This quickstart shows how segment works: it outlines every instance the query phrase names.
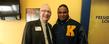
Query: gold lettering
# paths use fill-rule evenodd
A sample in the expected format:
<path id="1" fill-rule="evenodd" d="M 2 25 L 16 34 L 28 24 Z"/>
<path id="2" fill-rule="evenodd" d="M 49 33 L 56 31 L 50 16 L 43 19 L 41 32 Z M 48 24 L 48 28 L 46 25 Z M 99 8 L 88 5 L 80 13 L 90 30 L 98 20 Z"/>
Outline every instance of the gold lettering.
<path id="1" fill-rule="evenodd" d="M 66 36 L 74 36 L 74 31 L 73 30 L 77 27 L 73 25 L 68 25 L 67 27 L 67 31 Z"/>

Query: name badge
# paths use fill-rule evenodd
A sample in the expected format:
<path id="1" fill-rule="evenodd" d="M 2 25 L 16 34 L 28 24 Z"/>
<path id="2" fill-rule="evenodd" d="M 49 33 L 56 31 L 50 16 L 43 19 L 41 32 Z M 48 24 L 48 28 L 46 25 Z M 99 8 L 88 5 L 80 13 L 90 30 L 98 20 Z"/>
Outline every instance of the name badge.
<path id="1" fill-rule="evenodd" d="M 40 27 L 35 27 L 35 31 L 42 31 L 41 27 L 39 26 Z"/>

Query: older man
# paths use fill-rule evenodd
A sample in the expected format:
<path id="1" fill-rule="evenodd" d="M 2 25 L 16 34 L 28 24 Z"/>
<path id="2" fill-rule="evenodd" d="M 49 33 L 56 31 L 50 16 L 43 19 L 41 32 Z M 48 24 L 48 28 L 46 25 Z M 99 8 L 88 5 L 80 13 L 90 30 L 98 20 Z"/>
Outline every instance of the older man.
<path id="1" fill-rule="evenodd" d="M 51 26 L 48 22 L 49 19 L 51 15 L 51 10 L 47 4 L 43 5 L 40 9 L 40 19 L 35 21 L 28 22 L 25 27 L 23 38 L 22 44 L 52 44 L 52 38 L 50 28 L 51 30 Z"/>

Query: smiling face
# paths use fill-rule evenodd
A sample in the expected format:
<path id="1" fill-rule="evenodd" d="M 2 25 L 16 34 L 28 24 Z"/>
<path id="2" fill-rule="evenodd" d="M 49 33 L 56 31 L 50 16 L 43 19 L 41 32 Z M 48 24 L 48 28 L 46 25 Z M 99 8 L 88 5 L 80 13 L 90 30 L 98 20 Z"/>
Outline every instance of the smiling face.
<path id="1" fill-rule="evenodd" d="M 69 15 L 68 10 L 65 6 L 60 6 L 58 9 L 58 19 L 62 21 L 68 18 Z"/>
<path id="2" fill-rule="evenodd" d="M 43 22 L 47 22 L 49 19 L 51 15 L 51 10 L 48 5 L 43 5 L 40 9 L 40 18 Z"/>

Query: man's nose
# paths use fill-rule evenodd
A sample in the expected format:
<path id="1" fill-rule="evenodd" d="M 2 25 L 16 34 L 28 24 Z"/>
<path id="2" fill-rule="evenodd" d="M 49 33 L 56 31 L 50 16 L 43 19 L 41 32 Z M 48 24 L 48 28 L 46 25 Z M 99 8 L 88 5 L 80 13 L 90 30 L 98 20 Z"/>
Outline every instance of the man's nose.
<path id="1" fill-rule="evenodd" d="M 45 15 L 48 15 L 48 12 L 45 12 Z"/>

